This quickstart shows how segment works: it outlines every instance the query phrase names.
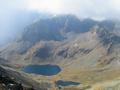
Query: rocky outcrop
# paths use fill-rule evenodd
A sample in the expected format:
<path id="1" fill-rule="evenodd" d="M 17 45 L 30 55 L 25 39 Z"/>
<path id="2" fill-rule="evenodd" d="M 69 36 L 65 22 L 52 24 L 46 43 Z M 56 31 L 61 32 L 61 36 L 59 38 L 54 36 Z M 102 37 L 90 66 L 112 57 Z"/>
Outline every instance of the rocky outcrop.
<path id="1" fill-rule="evenodd" d="M 0 90 L 2 89 L 3 90 L 47 90 L 47 87 L 45 87 L 39 86 L 39 84 L 33 80 L 32 80 L 29 78 L 24 76 L 24 74 L 19 74 L 21 73 L 10 70 L 5 69 L 2 67 L 0 67 Z"/>

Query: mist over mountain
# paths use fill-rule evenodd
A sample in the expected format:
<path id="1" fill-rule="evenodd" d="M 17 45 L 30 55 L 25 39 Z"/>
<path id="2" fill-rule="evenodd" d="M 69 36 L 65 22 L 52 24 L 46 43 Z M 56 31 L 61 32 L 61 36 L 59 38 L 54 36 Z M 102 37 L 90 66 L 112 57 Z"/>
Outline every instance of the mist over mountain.
<path id="1" fill-rule="evenodd" d="M 1 17 L 0 25 L 1 23 L 0 31 L 1 29 L 0 34 L 0 45 L 3 45 L 5 43 L 6 45 L 6 43 L 14 40 L 17 36 L 18 35 L 19 37 L 20 33 L 22 33 L 24 30 L 24 28 L 33 23 L 37 20 L 43 18 L 47 18 L 48 16 L 50 17 L 51 15 L 50 14 L 38 13 L 33 11 L 19 10 L 19 11 L 12 13 L 8 13 L 8 17 L 7 18 L 5 17 L 2 18 L 1 16 L 0 19 Z"/>
<path id="2" fill-rule="evenodd" d="M 4 52 L 0 55 L 6 56 L 1 58 L 9 59 L 12 58 L 14 62 L 13 55 L 11 58 L 11 51 L 14 56 L 14 53 L 20 55 L 18 54 L 22 55 L 26 54 L 30 51 L 28 50 L 34 47 L 35 46 L 36 47 L 37 43 L 39 48 L 39 43 L 41 47 L 42 42 L 45 43 L 50 42 L 54 44 L 57 42 L 61 43 L 60 45 L 63 43 L 68 42 L 66 43 L 71 42 L 78 37 L 75 36 L 82 37 L 80 36 L 85 36 L 80 39 L 81 40 L 90 36 L 92 35 L 86 34 L 84 33 L 94 32 L 94 28 L 96 30 L 95 32 L 97 36 L 96 38 L 97 40 L 97 42 L 103 43 L 103 46 L 108 46 L 112 44 L 112 46 L 115 44 L 119 44 L 119 29 L 116 30 L 116 26 L 118 23 L 114 21 L 110 20 L 98 21 L 96 21 L 92 19 L 85 19 L 81 20 L 75 16 L 73 15 L 60 15 L 56 16 L 51 16 L 48 18 L 40 18 L 32 24 L 26 26 L 23 30 L 23 32 L 17 34 L 19 37 L 16 38 L 11 45 L 8 46 L 8 50 L 6 49 L 2 51 Z M 48 49 L 45 49 L 45 50 L 47 55 L 48 52 L 46 50 L 51 50 L 50 47 L 51 48 L 54 50 L 55 47 L 51 45 L 50 46 L 48 45 L 44 47 L 44 43 L 43 45 L 43 48 L 47 47 L 46 48 L 50 48 Z M 99 39 L 97 39 L 98 36 Z M 94 41 L 93 43 L 95 43 Z M 81 44 L 83 44 L 82 42 Z M 55 52 L 57 52 L 56 50 Z M 10 53 L 10 57 L 9 56 Z M 8 58 L 5 58 L 6 57 Z M 16 58 L 15 59 L 16 61 Z"/>

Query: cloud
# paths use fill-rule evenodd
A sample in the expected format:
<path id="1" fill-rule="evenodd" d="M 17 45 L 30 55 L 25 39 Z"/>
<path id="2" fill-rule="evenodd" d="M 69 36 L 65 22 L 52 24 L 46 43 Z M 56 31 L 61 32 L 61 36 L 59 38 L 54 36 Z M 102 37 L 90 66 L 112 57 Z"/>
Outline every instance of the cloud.
<path id="1" fill-rule="evenodd" d="M 43 11 L 41 12 L 48 12 L 56 14 L 74 14 L 80 17 L 81 18 L 89 17 L 100 18 L 119 18 L 120 14 L 120 0 L 11 0 L 13 1 L 7 0 L 0 0 L 0 15 L 1 13 L 0 17 L 2 16 L 6 17 L 11 16 L 8 14 L 12 13 L 12 14 L 16 12 L 16 11 L 23 10 L 34 10 L 39 12 Z"/>
<path id="2" fill-rule="evenodd" d="M 104 18 L 118 18 L 120 14 L 120 0 L 27 0 L 28 9 L 33 9 L 39 11 L 46 11 L 59 14 L 70 13 L 75 14 L 81 18 L 86 17 Z"/>
<path id="3" fill-rule="evenodd" d="M 13 1 L 9 0 L 0 0 L 0 45 L 3 41 L 4 42 L 8 39 L 12 38 L 20 29 L 23 30 L 20 28 L 28 24 L 29 24 L 30 21 L 35 17 L 36 17 L 36 13 L 29 11 L 27 9 L 25 0 L 11 0 Z M 32 16 L 31 14 L 32 12 Z"/>
<path id="4" fill-rule="evenodd" d="M 63 10 L 62 10 L 63 12 L 76 14 L 78 16 L 82 18 L 85 17 L 89 17 L 104 18 L 118 18 L 120 14 L 120 0 L 63 0 Z"/>

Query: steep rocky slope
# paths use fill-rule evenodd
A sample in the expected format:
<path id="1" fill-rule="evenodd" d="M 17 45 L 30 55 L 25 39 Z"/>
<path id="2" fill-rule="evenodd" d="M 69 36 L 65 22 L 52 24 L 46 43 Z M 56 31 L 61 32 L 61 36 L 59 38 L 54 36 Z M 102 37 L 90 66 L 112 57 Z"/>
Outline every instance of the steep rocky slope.
<path id="1" fill-rule="evenodd" d="M 0 90 L 46 90 L 49 88 L 40 85 L 39 83 L 31 79 L 28 75 L 23 73 L 7 67 L 1 66 L 0 67 L 0 88 L 1 86 Z"/>

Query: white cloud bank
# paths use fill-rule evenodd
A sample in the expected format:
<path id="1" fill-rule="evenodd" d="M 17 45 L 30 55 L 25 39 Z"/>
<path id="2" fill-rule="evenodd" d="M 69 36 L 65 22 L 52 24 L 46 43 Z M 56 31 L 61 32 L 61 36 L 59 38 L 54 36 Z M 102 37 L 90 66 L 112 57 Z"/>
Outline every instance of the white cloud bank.
<path id="1" fill-rule="evenodd" d="M 19 11 L 19 9 L 26 10 L 34 10 L 40 12 L 38 11 L 42 11 L 58 14 L 74 14 L 80 17 L 81 18 L 87 17 L 102 18 L 119 18 L 120 14 L 120 0 L 11 0 L 13 1 L 9 0 L 0 0 L 0 16 L 3 15 L 4 17 L 5 12 L 10 13 L 12 12 L 13 14 L 15 11 Z"/>
<path id="2" fill-rule="evenodd" d="M 31 9 L 39 11 L 44 11 L 61 14 L 62 13 L 69 13 L 76 14 L 78 16 L 82 18 L 84 17 L 88 17 L 103 18 L 119 18 L 120 14 L 120 0 L 26 0 L 26 4 L 28 9 Z"/>

